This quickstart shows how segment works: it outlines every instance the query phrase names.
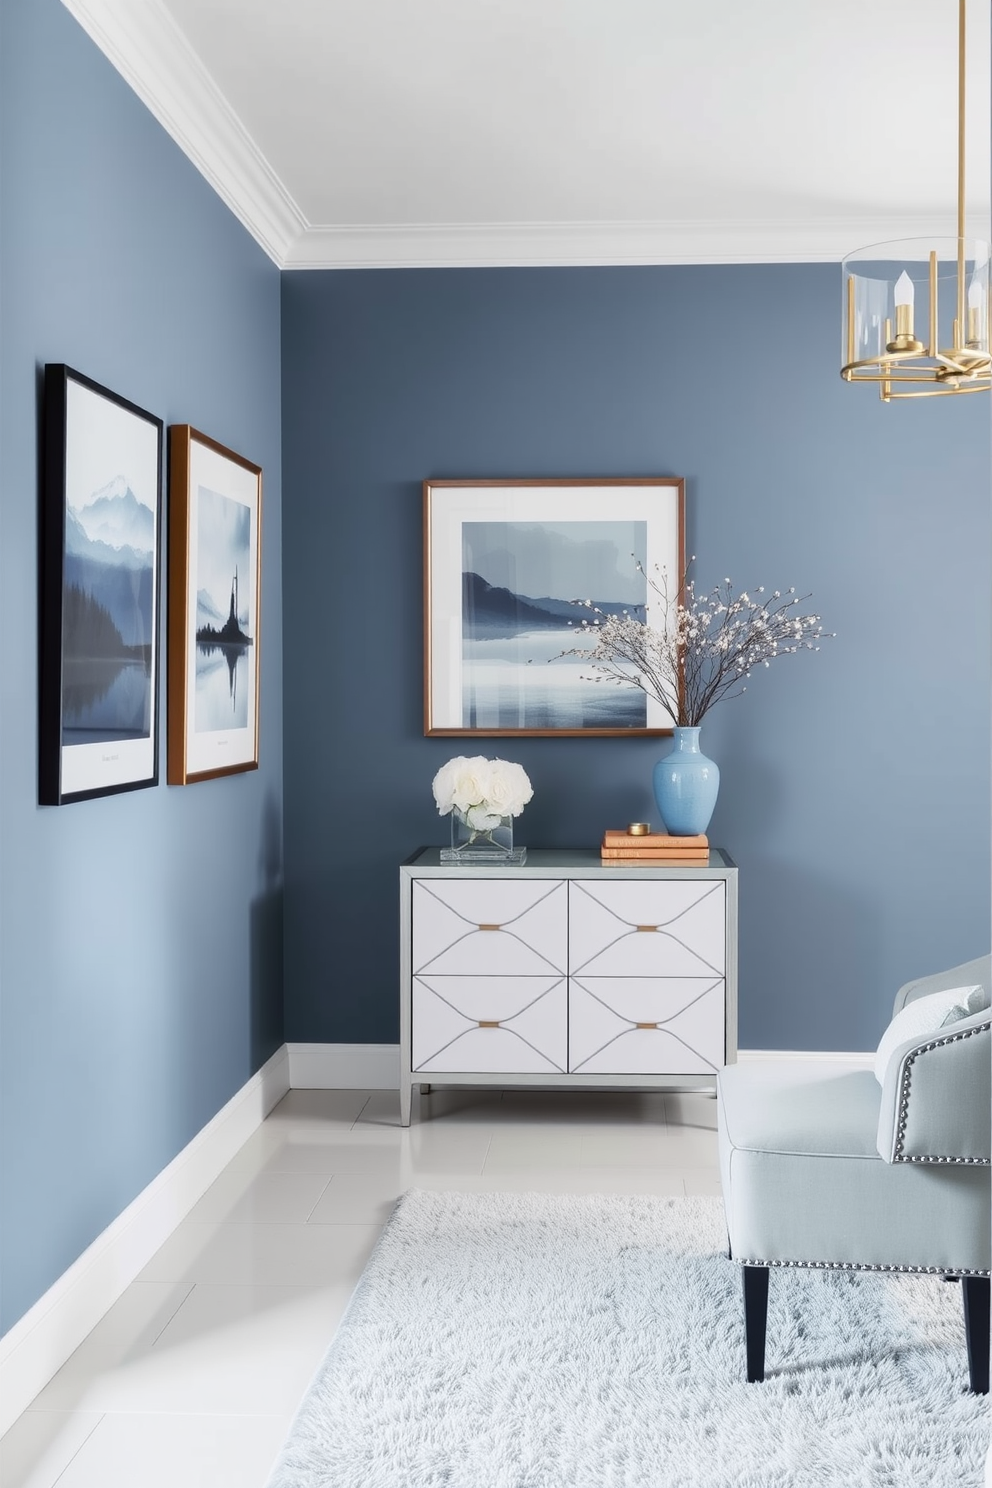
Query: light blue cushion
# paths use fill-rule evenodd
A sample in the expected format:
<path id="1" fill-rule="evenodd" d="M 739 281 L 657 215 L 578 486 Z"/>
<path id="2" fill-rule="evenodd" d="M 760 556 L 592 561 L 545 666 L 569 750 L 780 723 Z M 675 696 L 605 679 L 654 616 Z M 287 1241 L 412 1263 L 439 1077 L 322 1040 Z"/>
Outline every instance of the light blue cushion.
<path id="1" fill-rule="evenodd" d="M 989 1009 L 990 1005 L 990 995 L 988 990 L 981 986 L 975 986 L 969 991 L 967 996 L 953 1006 L 944 1020 L 942 1026 L 946 1026 L 966 1018 L 977 1012 Z"/>
<path id="2" fill-rule="evenodd" d="M 913 980 L 903 985 L 896 994 L 893 1010 L 893 1015 L 909 1002 L 940 989 L 981 983 L 987 994 L 992 986 L 992 956 L 985 955 L 946 970 Z"/>
<path id="3" fill-rule="evenodd" d="M 946 1024 L 967 1016 L 969 1012 L 986 1006 L 984 990 L 979 984 L 942 989 L 913 1000 L 896 1013 L 885 1030 L 877 1047 L 874 1064 L 875 1077 L 880 1085 L 884 1084 L 888 1065 L 895 1051 L 908 1042 L 921 1040 L 926 1036 L 934 1034 Z M 976 1007 L 969 1010 L 966 1005 L 972 997 L 976 998 Z"/>

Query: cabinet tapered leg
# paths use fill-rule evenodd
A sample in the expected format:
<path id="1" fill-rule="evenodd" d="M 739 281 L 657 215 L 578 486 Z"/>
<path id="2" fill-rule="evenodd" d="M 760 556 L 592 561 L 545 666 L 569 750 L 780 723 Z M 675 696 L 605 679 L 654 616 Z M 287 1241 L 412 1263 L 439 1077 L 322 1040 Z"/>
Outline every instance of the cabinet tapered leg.
<path id="1" fill-rule="evenodd" d="M 409 1127 L 411 1123 L 412 1087 L 409 1079 L 401 1079 L 400 1088 L 400 1114 L 401 1126 Z"/>
<path id="2" fill-rule="evenodd" d="M 745 1322 L 746 1362 L 746 1376 L 748 1382 L 761 1382 L 764 1378 L 764 1366 L 769 1276 L 770 1268 L 744 1265 L 742 1270 Z"/>

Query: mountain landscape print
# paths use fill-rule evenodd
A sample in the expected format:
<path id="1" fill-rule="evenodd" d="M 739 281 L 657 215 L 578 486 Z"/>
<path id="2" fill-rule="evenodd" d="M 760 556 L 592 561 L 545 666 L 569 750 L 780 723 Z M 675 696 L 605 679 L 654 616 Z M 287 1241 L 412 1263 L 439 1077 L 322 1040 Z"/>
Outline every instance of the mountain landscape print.
<path id="1" fill-rule="evenodd" d="M 595 618 L 589 609 L 574 602 L 587 600 L 606 613 L 624 611 L 645 620 L 647 593 L 645 574 L 636 567 L 645 563 L 647 524 L 643 521 L 576 521 L 554 522 L 466 522 L 462 523 L 462 727 L 511 729 L 646 728 L 646 698 L 638 687 L 597 684 L 588 662 L 561 653 L 583 645 L 582 620 Z"/>
<path id="2" fill-rule="evenodd" d="M 149 738 L 152 726 L 152 682 L 154 638 L 156 513 L 135 495 L 127 476 L 121 472 L 86 498 L 66 501 L 63 583 L 62 743 L 68 745 Z"/>
<path id="3" fill-rule="evenodd" d="M 197 502 L 196 650 L 194 704 L 194 728 L 197 734 L 247 728 L 249 695 L 249 649 L 253 644 L 253 621 L 250 613 L 251 579 L 251 509 L 243 503 L 200 484 Z"/>

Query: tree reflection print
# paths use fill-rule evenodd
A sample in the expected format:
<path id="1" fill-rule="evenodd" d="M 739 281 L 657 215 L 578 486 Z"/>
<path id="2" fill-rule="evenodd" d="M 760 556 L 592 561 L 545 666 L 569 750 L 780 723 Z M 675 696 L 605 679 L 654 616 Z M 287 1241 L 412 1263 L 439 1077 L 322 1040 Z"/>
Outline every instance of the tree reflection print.
<path id="1" fill-rule="evenodd" d="M 198 493 L 198 564 L 196 602 L 195 727 L 196 733 L 247 727 L 249 649 L 253 643 L 250 610 L 251 584 L 245 585 L 250 559 L 251 514 L 249 507 L 202 485 Z"/>
<path id="2" fill-rule="evenodd" d="M 258 767 L 259 607 L 261 509 L 261 469 L 187 425 L 170 427 L 169 634 L 169 666 L 168 781 L 181 784 Z"/>
<path id="3" fill-rule="evenodd" d="M 45 438 L 43 532 L 40 800 L 52 805 L 157 782 L 157 631 L 162 422 L 61 363 L 45 368 Z"/>
<path id="4" fill-rule="evenodd" d="M 155 511 L 149 502 L 136 496 L 127 475 L 120 473 L 94 493 L 77 496 L 78 506 L 67 496 L 63 618 L 62 743 L 66 745 L 149 738 L 152 718 L 151 696 L 154 586 Z"/>

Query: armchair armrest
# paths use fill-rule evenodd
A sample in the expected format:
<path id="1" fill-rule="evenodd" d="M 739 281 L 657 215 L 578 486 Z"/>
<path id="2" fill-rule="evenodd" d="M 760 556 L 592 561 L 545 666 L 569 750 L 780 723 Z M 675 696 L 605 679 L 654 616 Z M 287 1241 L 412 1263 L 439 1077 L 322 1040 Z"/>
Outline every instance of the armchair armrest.
<path id="1" fill-rule="evenodd" d="M 887 1067 L 882 1092 L 877 1139 L 878 1154 L 887 1162 L 918 1162 L 989 1165 L 992 1145 L 992 1014 L 986 1009 L 933 1034 L 908 1041 L 894 1053 Z"/>

